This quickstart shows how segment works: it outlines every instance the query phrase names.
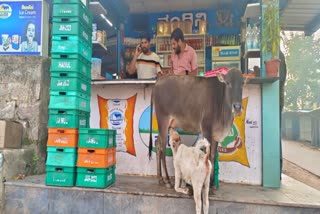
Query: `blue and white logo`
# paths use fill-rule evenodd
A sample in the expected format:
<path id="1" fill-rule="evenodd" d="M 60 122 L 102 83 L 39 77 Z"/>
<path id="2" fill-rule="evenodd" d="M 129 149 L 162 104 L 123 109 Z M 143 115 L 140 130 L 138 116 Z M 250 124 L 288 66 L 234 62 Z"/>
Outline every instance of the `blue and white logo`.
<path id="1" fill-rule="evenodd" d="M 118 111 L 115 111 L 111 113 L 110 117 L 110 121 L 112 125 L 116 126 L 120 126 L 122 124 L 123 120 L 123 115 L 122 113 Z"/>
<path id="2" fill-rule="evenodd" d="M 0 4 L 0 19 L 6 19 L 10 17 L 12 13 L 12 7 L 11 9 L 10 5 L 6 4 Z"/>

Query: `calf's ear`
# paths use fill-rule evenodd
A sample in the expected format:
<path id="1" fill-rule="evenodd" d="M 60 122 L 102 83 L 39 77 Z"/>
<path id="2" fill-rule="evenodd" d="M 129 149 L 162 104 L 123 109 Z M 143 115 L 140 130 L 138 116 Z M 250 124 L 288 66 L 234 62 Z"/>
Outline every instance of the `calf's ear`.
<path id="1" fill-rule="evenodd" d="M 219 81 L 221 82 L 225 82 L 224 78 L 225 76 L 225 75 L 219 72 L 217 72 L 216 75 Z"/>

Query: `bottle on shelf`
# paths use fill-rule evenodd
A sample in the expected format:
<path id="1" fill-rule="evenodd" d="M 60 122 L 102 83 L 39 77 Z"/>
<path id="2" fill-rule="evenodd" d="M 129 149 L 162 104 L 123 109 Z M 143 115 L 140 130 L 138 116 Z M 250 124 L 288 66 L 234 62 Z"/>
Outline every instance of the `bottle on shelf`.
<path id="1" fill-rule="evenodd" d="M 252 25 L 248 24 L 246 32 L 246 49 L 252 49 L 252 31 L 251 26 Z"/>
<path id="2" fill-rule="evenodd" d="M 253 49 L 257 49 L 258 47 L 259 30 L 256 24 L 255 24 L 253 28 L 252 29 L 252 47 Z"/>

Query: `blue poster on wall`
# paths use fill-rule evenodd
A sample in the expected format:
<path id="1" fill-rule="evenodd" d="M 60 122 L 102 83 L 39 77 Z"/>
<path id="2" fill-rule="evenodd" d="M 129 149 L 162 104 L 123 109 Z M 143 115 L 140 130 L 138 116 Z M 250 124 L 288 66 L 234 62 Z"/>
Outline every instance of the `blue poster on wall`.
<path id="1" fill-rule="evenodd" d="M 0 0 L 0 54 L 13 55 L 41 55 L 42 45 L 42 0 L 24 1 L 19 0 L 19 1 L 14 0 L 8 1 Z"/>

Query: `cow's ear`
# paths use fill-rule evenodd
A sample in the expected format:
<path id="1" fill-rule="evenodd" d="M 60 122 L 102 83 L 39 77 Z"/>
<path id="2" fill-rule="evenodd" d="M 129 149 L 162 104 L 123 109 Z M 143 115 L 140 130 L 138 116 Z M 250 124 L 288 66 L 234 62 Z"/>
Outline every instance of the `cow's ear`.
<path id="1" fill-rule="evenodd" d="M 219 72 L 217 72 L 216 75 L 219 81 L 221 82 L 225 82 L 224 78 L 225 76 L 225 75 Z"/>

